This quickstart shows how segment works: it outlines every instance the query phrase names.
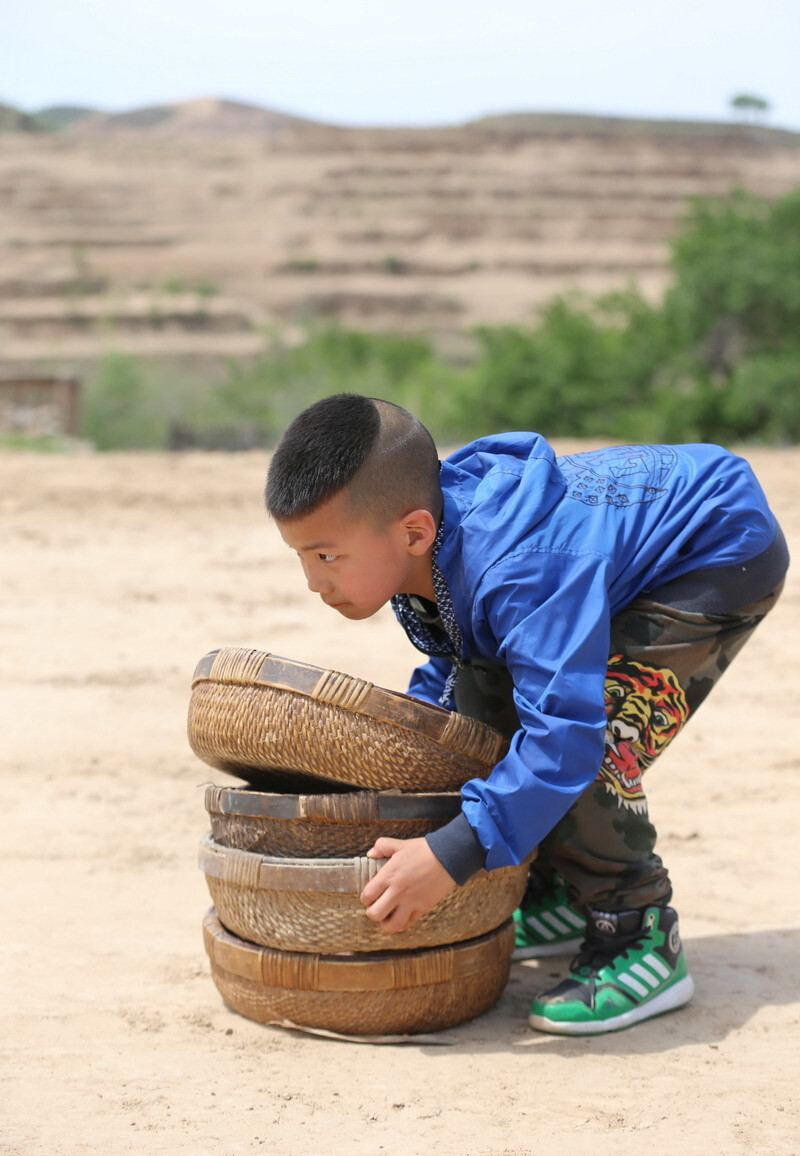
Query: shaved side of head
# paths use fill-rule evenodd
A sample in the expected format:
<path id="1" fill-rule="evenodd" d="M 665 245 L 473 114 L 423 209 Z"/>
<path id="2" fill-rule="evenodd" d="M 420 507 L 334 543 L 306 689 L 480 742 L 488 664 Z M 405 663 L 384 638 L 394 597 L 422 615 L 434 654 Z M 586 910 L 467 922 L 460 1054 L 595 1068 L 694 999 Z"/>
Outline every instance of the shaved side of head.
<path id="1" fill-rule="evenodd" d="M 413 414 L 392 403 L 356 394 L 337 394 L 316 403 L 299 414 L 285 432 L 273 456 L 268 472 L 265 494 L 267 510 L 278 521 L 288 521 L 308 514 L 341 492 L 346 494 L 354 519 L 367 519 L 378 526 L 390 524 L 414 509 L 428 509 L 438 522 L 442 508 L 438 454 L 431 434 Z"/>

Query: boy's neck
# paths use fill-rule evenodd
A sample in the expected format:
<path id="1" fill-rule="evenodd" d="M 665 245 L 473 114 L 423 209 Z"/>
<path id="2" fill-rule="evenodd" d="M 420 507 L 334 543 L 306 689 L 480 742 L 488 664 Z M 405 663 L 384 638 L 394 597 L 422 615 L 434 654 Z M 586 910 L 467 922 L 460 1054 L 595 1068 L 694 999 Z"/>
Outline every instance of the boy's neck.
<path id="1" fill-rule="evenodd" d="M 431 550 L 418 560 L 419 564 L 410 577 L 408 588 L 404 593 L 417 595 L 435 603 L 436 595 L 433 583 L 433 556 Z"/>

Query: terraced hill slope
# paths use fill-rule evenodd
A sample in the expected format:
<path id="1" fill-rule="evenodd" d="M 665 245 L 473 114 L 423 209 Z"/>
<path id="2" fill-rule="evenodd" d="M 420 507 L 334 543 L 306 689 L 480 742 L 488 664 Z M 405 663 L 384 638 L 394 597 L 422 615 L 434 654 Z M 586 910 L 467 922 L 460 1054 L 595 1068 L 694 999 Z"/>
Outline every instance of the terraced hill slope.
<path id="1" fill-rule="evenodd" d="M 689 196 L 724 194 L 736 185 L 773 197 L 800 183 L 800 135 L 749 126 L 644 123 L 583 117 L 507 116 L 454 128 L 419 130 L 338 129 L 231 102 L 208 100 L 118 116 L 82 116 L 60 133 L 0 134 L 0 365 L 65 367 L 110 348 L 151 355 L 245 356 L 262 348 L 264 326 L 296 331 L 300 323 L 327 318 L 368 328 L 453 332 L 483 322 L 524 321 L 552 294 L 574 286 L 595 293 L 634 280 L 653 298 L 668 284 L 667 245 Z"/>

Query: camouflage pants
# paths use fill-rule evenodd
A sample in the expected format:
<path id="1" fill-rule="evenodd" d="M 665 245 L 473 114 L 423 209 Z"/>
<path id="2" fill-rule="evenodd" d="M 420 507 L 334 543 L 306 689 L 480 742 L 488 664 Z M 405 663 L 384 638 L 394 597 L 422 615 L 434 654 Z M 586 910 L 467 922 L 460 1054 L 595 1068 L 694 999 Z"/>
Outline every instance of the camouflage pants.
<path id="1" fill-rule="evenodd" d="M 555 869 L 566 879 L 573 902 L 611 911 L 668 903 L 672 892 L 667 870 L 655 851 L 656 831 L 650 820 L 642 775 L 694 713 L 779 596 L 782 583 L 769 594 L 732 613 L 708 614 L 640 597 L 612 620 L 610 652 L 605 687 L 607 722 L 603 762 L 597 777 L 542 843 L 533 870 L 546 878 Z M 512 700 L 510 676 L 500 665 L 480 662 L 463 669 L 455 690 L 457 710 L 492 724 L 509 736 L 519 725 Z"/>

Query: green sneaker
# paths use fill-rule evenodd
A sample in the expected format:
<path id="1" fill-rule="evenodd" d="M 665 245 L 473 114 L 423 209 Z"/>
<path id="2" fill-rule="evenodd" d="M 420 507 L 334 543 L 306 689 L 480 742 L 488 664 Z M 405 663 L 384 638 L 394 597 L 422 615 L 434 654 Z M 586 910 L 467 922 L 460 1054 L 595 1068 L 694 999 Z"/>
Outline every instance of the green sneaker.
<path id="1" fill-rule="evenodd" d="M 536 872 L 532 870 L 527 890 L 520 906 L 514 913 L 515 935 L 515 947 L 512 959 L 538 958 L 576 951 L 582 943 L 586 928 L 585 918 L 572 906 L 568 897 L 565 882 L 559 874 L 555 873 L 550 884 L 545 883 Z"/>
<path id="2" fill-rule="evenodd" d="M 545 1032 L 570 1035 L 593 1034 L 622 1029 L 649 1018 L 683 1006 L 693 995 L 694 985 L 688 971 L 680 939 L 677 913 L 671 908 L 655 907 L 609 914 L 590 909 L 586 942 L 571 965 L 569 977 L 533 1000 L 528 1021 L 532 1027 Z"/>

